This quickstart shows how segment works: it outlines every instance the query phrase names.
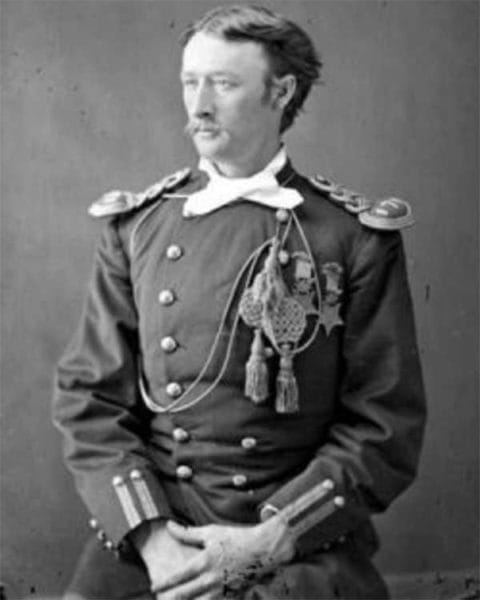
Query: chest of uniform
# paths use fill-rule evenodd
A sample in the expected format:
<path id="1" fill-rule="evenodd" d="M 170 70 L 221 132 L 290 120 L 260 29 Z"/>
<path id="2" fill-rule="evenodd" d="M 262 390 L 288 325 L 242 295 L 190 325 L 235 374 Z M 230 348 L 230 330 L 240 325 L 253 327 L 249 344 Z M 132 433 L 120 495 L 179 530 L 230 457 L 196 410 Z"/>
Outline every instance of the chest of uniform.
<path id="1" fill-rule="evenodd" d="M 290 292 L 303 306 L 308 317 L 322 308 L 328 331 L 334 326 L 341 311 L 345 269 L 340 251 L 329 239 L 323 245 L 320 235 L 311 246 L 311 254 L 295 228 L 280 227 L 274 211 L 244 201 L 205 216 L 186 218 L 182 215 L 182 202 L 173 199 L 160 206 L 131 233 L 131 273 L 136 303 L 144 331 L 148 331 L 157 322 L 159 313 L 168 313 L 168 318 L 180 318 L 207 326 L 216 326 L 229 300 L 238 302 L 240 291 L 248 286 L 262 267 L 268 252 L 269 242 L 277 233 L 280 238 L 279 256 L 282 274 Z M 314 288 L 316 276 L 321 290 Z"/>

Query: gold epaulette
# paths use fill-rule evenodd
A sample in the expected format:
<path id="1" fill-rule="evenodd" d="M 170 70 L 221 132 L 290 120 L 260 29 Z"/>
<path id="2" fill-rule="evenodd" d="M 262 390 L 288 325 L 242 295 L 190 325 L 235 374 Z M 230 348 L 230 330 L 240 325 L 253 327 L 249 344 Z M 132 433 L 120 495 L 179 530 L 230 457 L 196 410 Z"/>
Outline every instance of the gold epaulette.
<path id="1" fill-rule="evenodd" d="M 188 179 L 191 174 L 191 168 L 184 168 L 165 177 L 159 181 L 148 187 L 145 191 L 138 193 L 128 191 L 114 190 L 103 195 L 89 207 L 88 211 L 91 216 L 96 218 L 101 217 L 105 217 L 127 212 L 140 207 L 148 202 L 161 197 L 164 192 L 170 191 Z"/>
<path id="2" fill-rule="evenodd" d="M 334 183 L 318 174 L 309 178 L 312 185 L 326 194 L 329 199 L 349 212 L 357 215 L 360 222 L 367 227 L 379 230 L 398 230 L 413 225 L 414 221 L 411 207 L 408 202 L 398 198 L 390 197 L 379 199 L 370 199 L 361 194 Z"/>

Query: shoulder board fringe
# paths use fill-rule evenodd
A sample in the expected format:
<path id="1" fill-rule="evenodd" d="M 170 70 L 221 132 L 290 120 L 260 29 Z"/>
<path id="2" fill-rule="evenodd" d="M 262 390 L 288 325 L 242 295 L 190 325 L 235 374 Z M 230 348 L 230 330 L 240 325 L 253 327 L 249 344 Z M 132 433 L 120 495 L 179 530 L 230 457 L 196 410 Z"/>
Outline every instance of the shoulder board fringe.
<path id="1" fill-rule="evenodd" d="M 398 230 L 413 225 L 414 221 L 411 207 L 408 202 L 398 198 L 391 197 L 373 200 L 366 197 L 364 195 L 348 189 L 341 185 L 332 182 L 318 174 L 309 178 L 312 185 L 326 194 L 329 199 L 349 212 L 356 214 L 360 223 L 370 228 L 381 230 Z"/>
<path id="2" fill-rule="evenodd" d="M 163 178 L 163 179 L 148 187 L 145 191 L 138 193 L 128 191 L 114 190 L 103 195 L 89 207 L 88 211 L 91 216 L 95 218 L 105 217 L 127 212 L 140 207 L 146 203 L 161 196 L 164 192 L 172 190 L 187 179 L 191 173 L 191 168 L 185 168 Z"/>

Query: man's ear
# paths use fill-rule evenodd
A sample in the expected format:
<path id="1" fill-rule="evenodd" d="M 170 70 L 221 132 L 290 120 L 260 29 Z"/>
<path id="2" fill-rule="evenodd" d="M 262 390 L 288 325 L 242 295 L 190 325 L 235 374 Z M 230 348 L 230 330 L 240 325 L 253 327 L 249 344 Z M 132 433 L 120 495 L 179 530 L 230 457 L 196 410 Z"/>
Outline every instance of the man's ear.
<path id="1" fill-rule="evenodd" d="M 295 76 L 291 74 L 287 74 L 282 77 L 273 77 L 273 94 L 274 106 L 282 110 L 286 107 L 292 98 L 295 92 L 297 84 Z"/>

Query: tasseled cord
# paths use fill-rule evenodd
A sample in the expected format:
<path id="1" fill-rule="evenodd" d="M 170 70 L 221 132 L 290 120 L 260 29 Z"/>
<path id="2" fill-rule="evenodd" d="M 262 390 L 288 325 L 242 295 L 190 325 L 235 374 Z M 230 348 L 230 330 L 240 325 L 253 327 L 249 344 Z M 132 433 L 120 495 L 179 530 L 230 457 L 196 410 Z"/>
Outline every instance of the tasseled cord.
<path id="1" fill-rule="evenodd" d="M 283 344 L 281 348 L 280 368 L 276 382 L 277 386 L 276 403 L 275 408 L 278 413 L 294 413 L 299 411 L 299 395 L 297 383 L 293 370 L 293 358 L 292 353 L 288 344 Z"/>
<path id="2" fill-rule="evenodd" d="M 251 353 L 246 365 L 245 395 L 251 399 L 254 403 L 259 404 L 264 402 L 268 397 L 268 370 L 265 358 L 265 351 L 262 336 L 261 328 L 255 328 L 254 337 L 251 347 Z"/>

